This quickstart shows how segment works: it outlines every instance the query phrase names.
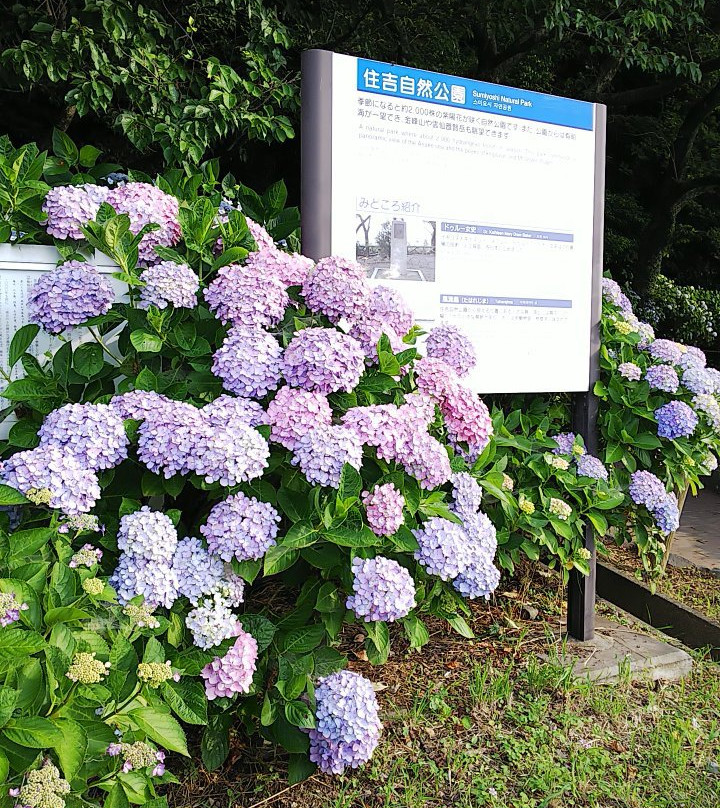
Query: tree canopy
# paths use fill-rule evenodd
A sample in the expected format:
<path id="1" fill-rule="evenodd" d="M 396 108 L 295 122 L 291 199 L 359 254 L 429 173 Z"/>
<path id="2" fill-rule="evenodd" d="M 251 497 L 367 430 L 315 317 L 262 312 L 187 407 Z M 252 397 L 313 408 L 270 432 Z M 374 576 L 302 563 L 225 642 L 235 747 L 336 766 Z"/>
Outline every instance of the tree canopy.
<path id="1" fill-rule="evenodd" d="M 284 173 L 295 197 L 299 187 L 299 149 L 293 138 L 299 123 L 299 62 L 302 49 L 317 47 L 605 103 L 608 107 L 608 128 L 606 268 L 641 291 L 647 290 L 659 271 L 679 281 L 719 288 L 720 228 L 713 213 L 720 195 L 720 3 L 701 0 L 484 0 L 360 0 L 353 4 L 340 0 L 149 0 L 140 6 L 124 0 L 48 0 L 44 4 L 17 3 L 0 17 L 0 90 L 8 133 L 14 141 L 36 140 L 48 145 L 53 127 L 66 130 L 74 139 L 98 144 L 110 159 L 141 161 L 148 171 L 179 160 L 192 165 L 211 155 L 250 183 L 264 184 Z"/>

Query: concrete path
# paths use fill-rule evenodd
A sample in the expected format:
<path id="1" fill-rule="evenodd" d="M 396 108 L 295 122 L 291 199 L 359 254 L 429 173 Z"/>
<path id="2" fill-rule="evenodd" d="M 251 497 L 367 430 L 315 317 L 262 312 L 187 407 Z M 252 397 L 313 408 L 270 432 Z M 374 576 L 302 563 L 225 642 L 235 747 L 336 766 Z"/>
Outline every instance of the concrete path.
<path id="1" fill-rule="evenodd" d="M 680 526 L 672 543 L 669 563 L 673 566 L 680 567 L 693 566 L 708 570 L 720 576 L 720 495 L 709 489 L 702 489 L 697 497 L 687 496 L 681 517 Z"/>

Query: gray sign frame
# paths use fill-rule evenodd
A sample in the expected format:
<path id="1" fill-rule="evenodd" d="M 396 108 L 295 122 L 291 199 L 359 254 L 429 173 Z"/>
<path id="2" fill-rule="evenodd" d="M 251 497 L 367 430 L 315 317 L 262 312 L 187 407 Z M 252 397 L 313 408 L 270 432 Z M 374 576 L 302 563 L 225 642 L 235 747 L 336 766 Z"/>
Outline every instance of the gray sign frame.
<path id="1" fill-rule="evenodd" d="M 332 115 L 333 51 L 313 49 L 303 52 L 301 62 L 301 218 L 303 254 L 317 261 L 331 253 L 333 181 L 332 172 Z M 587 449 L 591 454 L 598 454 L 597 429 L 598 402 L 592 391 L 599 378 L 600 324 L 602 304 L 603 242 L 605 185 L 606 106 L 593 103 L 595 114 L 595 154 L 589 372 L 589 390 L 573 395 L 573 428 L 584 436 Z M 567 626 L 569 635 L 578 640 L 591 640 L 594 634 L 596 575 L 596 561 L 594 531 L 588 523 L 585 532 L 585 546 L 590 552 L 590 575 L 585 576 L 574 569 L 569 575 Z"/>

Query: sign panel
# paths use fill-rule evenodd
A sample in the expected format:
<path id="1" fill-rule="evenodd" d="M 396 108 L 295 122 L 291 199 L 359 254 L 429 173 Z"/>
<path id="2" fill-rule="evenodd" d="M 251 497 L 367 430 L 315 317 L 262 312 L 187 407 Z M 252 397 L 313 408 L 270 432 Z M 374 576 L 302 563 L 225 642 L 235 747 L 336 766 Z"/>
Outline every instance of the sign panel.
<path id="1" fill-rule="evenodd" d="M 321 51 L 308 51 L 303 60 L 303 250 L 314 259 L 334 253 L 359 260 L 371 281 L 400 289 L 426 329 L 440 323 L 456 323 L 472 338 L 480 361 L 469 382 L 478 393 L 588 391 L 599 311 L 601 276 L 605 109 L 600 105 Z"/>

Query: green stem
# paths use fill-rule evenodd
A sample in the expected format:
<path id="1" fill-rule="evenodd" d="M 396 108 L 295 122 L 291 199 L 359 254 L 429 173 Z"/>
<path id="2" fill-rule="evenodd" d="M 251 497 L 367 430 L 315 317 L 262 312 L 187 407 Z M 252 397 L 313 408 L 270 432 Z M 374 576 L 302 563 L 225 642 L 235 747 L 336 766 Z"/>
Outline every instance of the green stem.
<path id="1" fill-rule="evenodd" d="M 12 379 L 9 373 L 6 373 L 0 366 L 0 374 L 8 383 L 12 383 Z"/>
<path id="2" fill-rule="evenodd" d="M 108 355 L 120 365 L 123 363 L 123 359 L 119 357 L 112 352 L 101 338 L 95 331 L 92 327 L 88 327 L 89 332 L 95 340 L 103 349 Z"/>

